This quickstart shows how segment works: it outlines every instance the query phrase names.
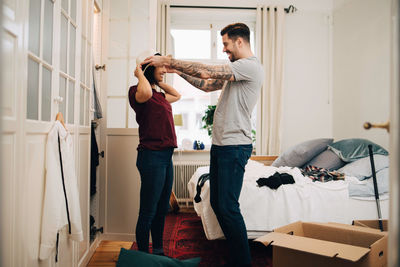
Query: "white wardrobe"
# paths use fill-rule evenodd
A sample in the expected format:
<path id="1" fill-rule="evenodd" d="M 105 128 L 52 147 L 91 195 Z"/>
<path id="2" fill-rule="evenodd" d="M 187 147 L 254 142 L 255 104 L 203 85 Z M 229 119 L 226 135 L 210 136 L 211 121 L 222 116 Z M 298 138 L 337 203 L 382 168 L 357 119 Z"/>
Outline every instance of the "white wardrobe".
<path id="1" fill-rule="evenodd" d="M 57 266 L 84 266 L 90 248 L 89 235 L 89 190 L 90 144 L 90 125 L 92 114 L 92 61 L 94 0 L 2 0 L 3 17 L 1 45 L 3 49 L 2 58 L 2 94 L 1 98 L 2 136 L 0 150 L 2 159 L 0 193 L 1 208 L 0 243 L 2 253 L 0 265 L 12 267 Z M 66 126 L 73 138 L 84 240 L 80 242 L 73 242 L 68 239 L 65 231 L 60 231 L 58 263 L 55 262 L 55 252 L 45 261 L 38 260 L 41 230 L 41 217 L 43 208 L 45 181 L 45 149 L 47 134 L 52 126 L 57 112 L 63 112 Z"/>

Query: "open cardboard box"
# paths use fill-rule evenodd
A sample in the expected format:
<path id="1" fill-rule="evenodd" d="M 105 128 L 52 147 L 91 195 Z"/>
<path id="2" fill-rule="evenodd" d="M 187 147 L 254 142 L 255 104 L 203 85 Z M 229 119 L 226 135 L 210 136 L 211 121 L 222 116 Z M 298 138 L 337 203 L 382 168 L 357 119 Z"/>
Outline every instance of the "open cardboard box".
<path id="1" fill-rule="evenodd" d="M 268 234 L 256 239 L 256 241 L 262 242 L 266 246 L 273 245 L 273 267 L 308 266 L 321 266 L 328 267 L 333 266 L 348 267 L 377 267 L 386 266 L 387 262 L 387 233 L 375 231 L 364 227 L 336 224 L 330 224 L 297 222 L 281 227 Z"/>
<path id="2" fill-rule="evenodd" d="M 380 230 L 379 225 L 379 221 L 377 220 L 354 220 L 352 224 L 356 226 L 360 226 L 377 229 Z M 383 230 L 387 232 L 388 230 L 388 220 L 382 220 Z"/>

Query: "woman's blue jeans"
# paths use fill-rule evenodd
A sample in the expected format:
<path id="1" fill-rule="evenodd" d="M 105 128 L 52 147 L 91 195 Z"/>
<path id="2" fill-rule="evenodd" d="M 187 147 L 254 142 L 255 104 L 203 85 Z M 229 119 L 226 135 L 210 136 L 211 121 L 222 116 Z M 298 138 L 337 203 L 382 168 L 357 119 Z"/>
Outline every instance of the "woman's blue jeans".
<path id="1" fill-rule="evenodd" d="M 151 231 L 153 246 L 153 253 L 163 253 L 163 235 L 165 218 L 169 208 L 169 201 L 171 193 L 173 181 L 173 169 L 172 160 L 173 148 L 159 151 L 151 150 L 139 150 L 138 153 L 136 165 L 139 171 L 141 179 L 140 198 L 140 206 L 139 215 L 136 227 L 136 239 L 139 251 L 149 252 L 149 236 Z"/>
<path id="2" fill-rule="evenodd" d="M 236 145 L 222 146 L 212 145 L 211 149 L 210 168 L 210 201 L 219 223 L 227 241 L 231 255 L 230 262 L 232 266 L 250 265 L 251 259 L 246 228 L 243 218 L 240 211 L 239 202 L 238 202 L 242 186 L 245 167 L 252 151 L 252 144 L 248 145 Z"/>

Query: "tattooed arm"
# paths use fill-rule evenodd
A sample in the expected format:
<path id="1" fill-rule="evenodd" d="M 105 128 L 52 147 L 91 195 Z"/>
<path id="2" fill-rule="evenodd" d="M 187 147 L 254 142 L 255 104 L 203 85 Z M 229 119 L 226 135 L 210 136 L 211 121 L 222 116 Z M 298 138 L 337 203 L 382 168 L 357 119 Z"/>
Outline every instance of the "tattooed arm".
<path id="1" fill-rule="evenodd" d="M 233 81 L 235 80 L 233 73 L 229 65 L 208 65 L 200 63 L 180 60 L 177 60 L 167 56 L 151 56 L 145 60 L 142 64 L 146 64 L 149 63 L 155 67 L 162 66 L 166 66 L 174 69 L 188 75 L 199 78 L 204 79 L 213 79 Z"/>
<path id="2" fill-rule="evenodd" d="M 225 82 L 224 80 L 210 79 L 207 80 L 199 78 L 196 78 L 180 72 L 176 71 L 177 74 L 179 75 L 192 85 L 197 88 L 205 92 L 211 92 L 213 91 L 222 89 L 223 86 Z"/>
<path id="3" fill-rule="evenodd" d="M 170 67 L 191 76 L 203 79 L 213 79 L 235 81 L 233 73 L 229 65 L 208 65 L 200 63 L 180 60 L 170 59 Z"/>

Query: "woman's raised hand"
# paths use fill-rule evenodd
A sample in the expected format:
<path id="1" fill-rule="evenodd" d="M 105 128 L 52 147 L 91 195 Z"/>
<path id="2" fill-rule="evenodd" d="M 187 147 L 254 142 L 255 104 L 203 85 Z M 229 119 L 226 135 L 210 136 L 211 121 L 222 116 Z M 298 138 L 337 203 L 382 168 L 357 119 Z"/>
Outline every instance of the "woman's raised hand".
<path id="1" fill-rule="evenodd" d="M 139 63 L 136 67 L 135 72 L 134 70 L 134 74 L 138 79 L 139 77 L 139 75 L 143 75 L 143 72 L 142 67 Z"/>

